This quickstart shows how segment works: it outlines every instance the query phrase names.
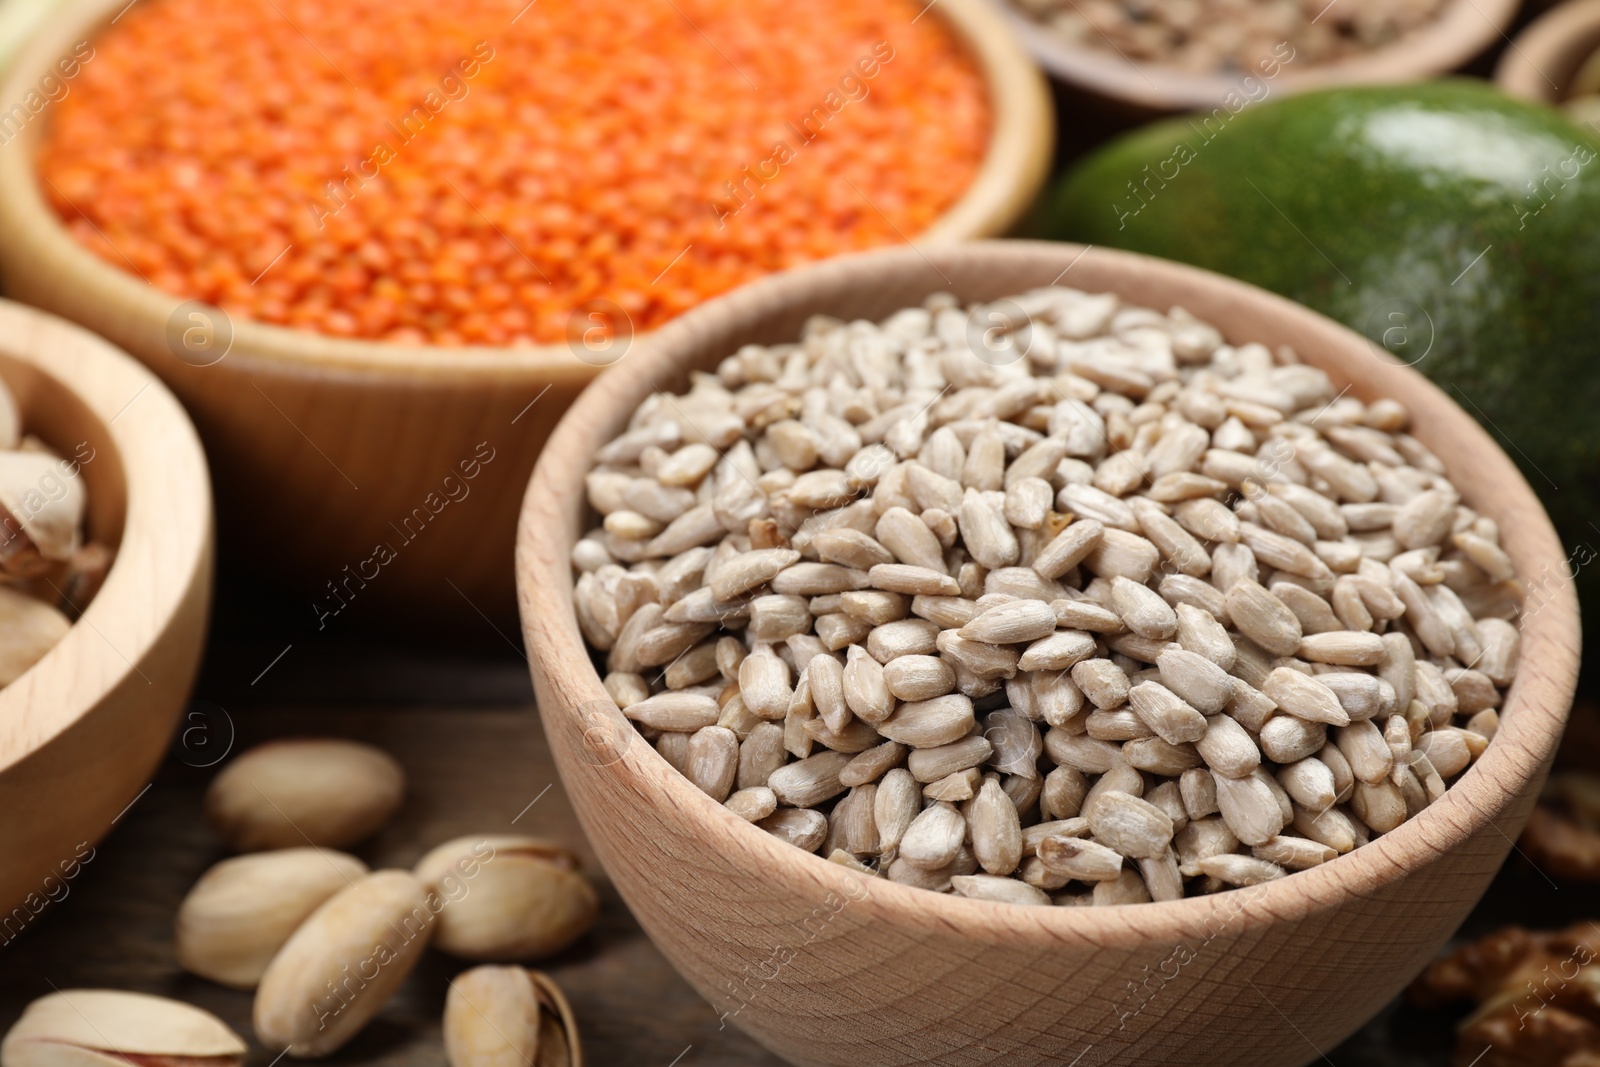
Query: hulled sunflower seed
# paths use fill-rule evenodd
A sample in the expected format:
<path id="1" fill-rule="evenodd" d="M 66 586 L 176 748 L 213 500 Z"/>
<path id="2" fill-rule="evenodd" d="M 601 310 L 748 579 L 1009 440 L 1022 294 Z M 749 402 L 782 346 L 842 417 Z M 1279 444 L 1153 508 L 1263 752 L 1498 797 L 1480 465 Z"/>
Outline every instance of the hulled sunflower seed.
<path id="1" fill-rule="evenodd" d="M 1122 871 L 1123 855 L 1112 848 L 1094 841 L 1061 834 L 1041 839 L 1036 848 L 1037 857 L 1045 869 L 1072 880 L 1090 882 L 1099 882 L 1117 878 Z"/>
<path id="2" fill-rule="evenodd" d="M 1273 670 L 1264 681 L 1261 691 L 1284 711 L 1302 720 L 1336 726 L 1345 726 L 1352 720 L 1330 688 L 1316 679 L 1288 667 L 1280 667 Z"/>
<path id="3" fill-rule="evenodd" d="M 815 810 L 798 808 L 781 808 L 773 814 L 759 821 L 757 825 L 773 835 L 808 852 L 814 852 L 824 843 L 828 830 L 828 820 L 826 815 Z"/>
<path id="4" fill-rule="evenodd" d="M 1337 630 L 1306 635 L 1301 640 L 1298 652 L 1299 657 L 1315 662 L 1349 666 L 1373 666 L 1382 662 L 1386 653 L 1381 635 L 1373 633 Z"/>
<path id="5" fill-rule="evenodd" d="M 1207 727 L 1206 719 L 1201 713 L 1164 686 L 1154 681 L 1144 681 L 1128 690 L 1128 700 L 1134 711 L 1164 740 L 1171 744 L 1197 741 L 1206 735 Z"/>
<path id="6" fill-rule="evenodd" d="M 1283 877 L 1286 873 L 1283 868 L 1262 858 L 1232 854 L 1222 854 L 1202 859 L 1195 864 L 1201 874 L 1212 876 L 1229 885 L 1242 886 L 1252 886 Z"/>
<path id="7" fill-rule="evenodd" d="M 845 790 L 839 776 L 852 759 L 849 754 L 833 751 L 824 751 L 779 768 L 770 774 L 767 783 L 781 803 L 796 807 L 812 807 L 836 796 Z"/>
<path id="8" fill-rule="evenodd" d="M 771 815 L 777 810 L 777 799 L 771 790 L 763 785 L 740 790 L 729 796 L 723 805 L 747 822 L 759 822 Z"/>
<path id="9" fill-rule="evenodd" d="M 1049 906 L 1052 902 L 1048 894 L 1042 890 L 1017 879 L 987 875 L 954 875 L 950 880 L 953 891 L 958 895 L 973 899 L 1026 906 Z"/>
<path id="10" fill-rule="evenodd" d="M 1057 623 L 1055 610 L 1049 604 L 1039 600 L 1019 600 L 989 607 L 958 631 L 960 638 L 991 644 L 1012 644 L 1037 640 L 1055 632 Z"/>
<path id="11" fill-rule="evenodd" d="M 1286 605 L 1258 582 L 1245 578 L 1234 582 L 1227 592 L 1227 612 L 1234 625 L 1239 631 L 1264 650 L 1277 655 L 1288 656 L 1298 652 L 1302 638 L 1300 620 Z"/>
<path id="12" fill-rule="evenodd" d="M 936 802 L 924 810 L 913 819 L 899 841 L 898 852 L 900 859 L 925 870 L 935 870 L 946 866 L 954 861 L 967 833 L 967 824 L 956 807 L 946 802 Z"/>

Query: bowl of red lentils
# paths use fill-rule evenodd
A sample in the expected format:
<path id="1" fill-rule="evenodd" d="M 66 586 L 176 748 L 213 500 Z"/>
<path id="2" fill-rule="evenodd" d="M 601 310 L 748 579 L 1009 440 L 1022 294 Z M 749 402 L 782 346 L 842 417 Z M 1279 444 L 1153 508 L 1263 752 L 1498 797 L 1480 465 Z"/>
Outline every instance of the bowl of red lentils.
<path id="1" fill-rule="evenodd" d="M 1216 110 L 1219 121 L 1273 94 L 1339 85 L 1411 81 L 1459 70 L 1503 38 L 1518 10 L 1517 0 L 1130 0 L 998 0 L 1039 63 L 1075 95 L 1113 104 L 1133 116 L 1185 110 Z"/>
<path id="2" fill-rule="evenodd" d="M 1046 86 L 1004 20 L 981 0 L 896 0 L 867 6 L 840 0 L 676 0 L 662 5 L 400 0 L 215 6 L 196 0 L 85 0 L 54 15 L 20 52 L 0 88 L 0 278 L 5 292 L 85 325 L 137 355 L 170 384 L 193 414 L 214 465 L 224 548 L 311 600 L 318 628 L 354 604 L 426 604 L 466 613 L 510 611 L 509 559 L 520 493 L 550 427 L 582 387 L 687 308 L 754 278 L 843 252 L 912 241 L 926 245 L 1005 232 L 1030 204 L 1048 169 L 1054 125 Z"/>

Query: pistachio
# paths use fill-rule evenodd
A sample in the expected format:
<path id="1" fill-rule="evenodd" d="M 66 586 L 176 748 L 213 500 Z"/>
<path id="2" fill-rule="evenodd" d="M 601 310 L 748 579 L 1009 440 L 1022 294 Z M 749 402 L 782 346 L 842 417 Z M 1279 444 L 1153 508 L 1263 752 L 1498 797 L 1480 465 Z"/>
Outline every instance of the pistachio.
<path id="1" fill-rule="evenodd" d="M 443 1019 L 443 1029 L 446 1057 L 450 1067 L 523 1067 L 537 1062 L 540 1032 L 540 1001 L 528 970 L 507 966 L 480 966 L 456 977 L 449 987 Z"/>
<path id="2" fill-rule="evenodd" d="M 41 659 L 70 629 L 70 621 L 55 607 L 0 584 L 0 686 L 9 685 Z"/>
<path id="3" fill-rule="evenodd" d="M 378 1012 L 418 961 L 435 929 L 435 915 L 427 890 L 408 871 L 385 870 L 366 875 L 328 899 L 297 929 L 267 967 L 256 992 L 253 1016 L 256 1035 L 263 1043 L 299 1058 L 316 1058 L 331 1053 L 347 1042 Z"/>
<path id="4" fill-rule="evenodd" d="M 425 855 L 414 870 L 417 877 L 441 899 L 435 946 L 454 955 L 473 960 L 506 961 L 541 958 L 564 949 L 591 928 L 600 907 L 596 892 L 580 872 L 577 856 L 559 845 L 531 837 L 504 835 L 474 835 L 446 842 Z"/>
<path id="5" fill-rule="evenodd" d="M 365 863 L 344 853 L 305 847 L 278 850 L 230 858 L 212 866 L 197 882 L 180 905 L 176 921 L 176 954 L 180 965 L 191 972 L 235 988 L 253 989 L 278 951 L 307 917 L 337 892 L 368 873 Z"/>
<path id="6" fill-rule="evenodd" d="M 481 966 L 461 974 L 452 982 L 446 1003 L 443 1026 L 447 1063 L 454 1067 L 582 1067 L 583 1059 L 575 1018 L 561 989 L 547 974 L 515 967 Z"/>
<path id="7" fill-rule="evenodd" d="M 247 1048 L 243 1040 L 215 1016 L 190 1005 L 161 997 L 121 991 L 75 989 L 57 992 L 32 1002 L 0 1045 L 0 1062 L 7 1067 L 127 1067 L 128 1063 L 150 1067 L 238 1067 Z"/>
<path id="8" fill-rule="evenodd" d="M 0 506 L 10 518 L 7 528 L 19 528 L 44 559 L 54 561 L 68 560 L 79 544 L 86 503 L 84 484 L 74 467 L 48 451 L 0 451 Z"/>
<path id="9" fill-rule="evenodd" d="M 399 808 L 404 788 L 404 774 L 395 759 L 374 746 L 338 739 L 293 739 L 266 743 L 244 752 L 221 771 L 208 787 L 204 803 L 207 819 L 236 851 L 256 851 L 305 845 L 339 848 L 351 845 L 377 832 Z"/>

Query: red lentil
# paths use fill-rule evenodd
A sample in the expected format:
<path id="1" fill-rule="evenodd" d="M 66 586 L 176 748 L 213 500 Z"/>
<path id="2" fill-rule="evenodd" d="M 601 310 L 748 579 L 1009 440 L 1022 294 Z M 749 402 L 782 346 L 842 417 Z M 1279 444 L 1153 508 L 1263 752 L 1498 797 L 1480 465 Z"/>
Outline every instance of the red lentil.
<path id="1" fill-rule="evenodd" d="M 916 18 L 924 0 L 541 0 L 429 0 L 141 0 L 99 39 L 70 96 L 55 105 L 38 160 L 46 192 L 76 238 L 106 260 L 173 294 L 210 301 L 240 317 L 346 336 L 443 345 L 552 343 L 564 338 L 572 310 L 597 299 L 615 302 L 641 331 L 757 275 L 828 255 L 905 240 L 929 226 L 970 185 L 986 146 L 991 117 L 980 74 L 939 17 Z"/>

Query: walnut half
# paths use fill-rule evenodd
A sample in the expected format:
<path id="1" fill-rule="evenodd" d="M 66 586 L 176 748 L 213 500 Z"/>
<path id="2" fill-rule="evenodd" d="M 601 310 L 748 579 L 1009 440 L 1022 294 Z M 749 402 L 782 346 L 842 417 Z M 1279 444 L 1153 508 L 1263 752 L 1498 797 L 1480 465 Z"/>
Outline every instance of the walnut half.
<path id="1" fill-rule="evenodd" d="M 1600 927 L 1592 922 L 1580 922 L 1558 932 L 1532 932 L 1517 926 L 1504 928 L 1437 960 L 1411 985 L 1412 1002 L 1427 1008 L 1462 1000 L 1477 1001 L 1477 1008 L 1459 1026 L 1454 1062 L 1459 1067 L 1600 1067 L 1600 967 L 1593 963 L 1600 954 Z"/>
<path id="2" fill-rule="evenodd" d="M 1550 875 L 1591 882 L 1600 881 L 1600 776 L 1583 772 L 1568 771 L 1553 774 L 1546 783 L 1540 803 L 1531 814 L 1520 844 L 1533 862 Z"/>

